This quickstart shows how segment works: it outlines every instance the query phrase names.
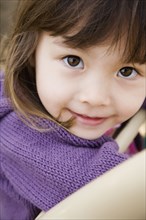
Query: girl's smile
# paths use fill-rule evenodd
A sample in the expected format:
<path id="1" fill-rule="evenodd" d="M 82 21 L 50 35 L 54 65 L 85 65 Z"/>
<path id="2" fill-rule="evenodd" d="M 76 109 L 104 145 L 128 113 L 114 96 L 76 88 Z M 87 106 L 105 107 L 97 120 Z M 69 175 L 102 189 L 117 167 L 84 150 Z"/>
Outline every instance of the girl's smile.
<path id="1" fill-rule="evenodd" d="M 138 111 L 144 100 L 145 96 L 145 65 L 121 63 L 123 51 L 121 45 L 120 50 L 118 46 L 109 52 L 109 45 L 97 46 L 82 50 L 70 48 L 63 43 L 63 38 L 59 37 L 53 37 L 44 31 L 39 40 L 35 55 L 36 75 L 37 91 L 41 101 L 48 113 L 61 122 L 66 122 L 74 117 L 73 125 L 69 129 L 70 132 L 80 137 L 88 139 L 96 139 L 113 127 L 125 121 L 134 115 Z"/>
<path id="2" fill-rule="evenodd" d="M 73 112 L 72 113 L 72 114 L 75 118 L 77 123 L 80 123 L 86 126 L 96 126 L 101 124 L 108 118 L 104 117 L 91 117 L 86 115 L 80 114 Z"/>

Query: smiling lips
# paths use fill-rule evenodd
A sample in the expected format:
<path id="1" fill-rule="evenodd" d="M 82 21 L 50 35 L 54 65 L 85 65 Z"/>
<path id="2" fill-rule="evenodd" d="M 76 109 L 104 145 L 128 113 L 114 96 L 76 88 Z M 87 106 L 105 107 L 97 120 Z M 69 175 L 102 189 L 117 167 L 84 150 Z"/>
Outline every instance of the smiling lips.
<path id="1" fill-rule="evenodd" d="M 106 117 L 91 117 L 84 115 L 73 112 L 72 111 L 73 117 L 74 115 L 78 122 L 79 122 L 85 125 L 92 126 L 96 126 L 101 124 L 108 118 Z"/>

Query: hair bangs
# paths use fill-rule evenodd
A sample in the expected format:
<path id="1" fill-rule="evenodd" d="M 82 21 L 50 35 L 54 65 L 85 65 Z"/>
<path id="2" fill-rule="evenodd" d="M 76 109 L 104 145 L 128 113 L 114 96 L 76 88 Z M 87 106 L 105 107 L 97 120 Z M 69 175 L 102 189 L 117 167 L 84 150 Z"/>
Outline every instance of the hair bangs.
<path id="1" fill-rule="evenodd" d="M 122 58 L 123 62 L 134 62 L 142 64 L 146 62 L 146 42 L 145 38 L 146 34 L 146 26 L 145 22 L 146 20 L 145 13 L 146 9 L 145 7 L 144 0 L 140 5 L 140 2 L 136 0 L 130 1 L 125 0 L 119 1 L 114 0 L 112 1 L 93 1 L 87 7 L 88 1 L 84 5 L 83 3 L 78 5 L 78 11 L 74 4 L 69 14 L 67 12 L 62 15 L 62 24 L 58 26 L 56 22 L 56 29 L 51 29 L 52 36 L 63 36 L 67 45 L 76 48 L 86 48 L 91 47 L 95 45 L 110 44 L 110 47 L 117 46 L 122 41 L 124 41 L 123 47 L 124 50 Z"/>
<path id="2" fill-rule="evenodd" d="M 123 60 L 128 62 L 132 62 L 145 63 L 146 59 L 146 44 L 145 40 L 146 34 L 146 7 L 145 0 L 121 0 L 123 1 L 115 0 L 110 1 L 100 0 L 92 0 L 88 1 L 82 0 L 76 0 L 72 1 L 68 0 L 43 0 L 40 5 L 40 1 L 22 1 L 23 6 L 25 9 L 21 15 L 18 23 L 21 28 L 20 32 L 22 33 L 42 30 L 47 31 L 53 36 L 61 36 L 65 38 L 65 42 L 68 46 L 82 48 L 93 47 L 91 46 L 102 44 L 108 44 L 112 47 L 119 44 L 124 37 L 124 47 Z M 24 15 L 25 21 L 23 18 Z"/>

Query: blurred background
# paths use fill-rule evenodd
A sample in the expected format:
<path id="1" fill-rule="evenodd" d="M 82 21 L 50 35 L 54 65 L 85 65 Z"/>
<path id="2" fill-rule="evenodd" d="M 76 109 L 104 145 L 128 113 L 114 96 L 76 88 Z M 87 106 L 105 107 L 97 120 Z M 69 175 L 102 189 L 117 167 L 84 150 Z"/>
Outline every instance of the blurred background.
<path id="1" fill-rule="evenodd" d="M 15 12 L 16 6 L 19 0 L 0 0 L 0 35 L 1 37 L 7 34 L 8 33 L 12 23 L 13 17 L 13 13 Z"/>

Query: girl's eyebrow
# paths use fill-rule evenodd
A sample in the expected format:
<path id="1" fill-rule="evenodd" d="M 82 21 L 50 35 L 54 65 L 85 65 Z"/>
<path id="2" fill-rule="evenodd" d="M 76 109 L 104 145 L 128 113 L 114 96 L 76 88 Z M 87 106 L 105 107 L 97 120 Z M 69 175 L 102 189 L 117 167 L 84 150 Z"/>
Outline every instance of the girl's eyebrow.
<path id="1" fill-rule="evenodd" d="M 54 40 L 53 41 L 54 45 L 56 45 L 60 47 L 64 48 L 71 51 L 81 51 L 79 52 L 84 51 L 82 49 L 73 47 L 68 44 L 62 40 L 60 39 L 56 39 Z"/>
<path id="2" fill-rule="evenodd" d="M 53 43 L 59 46 L 64 47 L 68 47 L 66 43 L 61 40 L 54 40 Z"/>

